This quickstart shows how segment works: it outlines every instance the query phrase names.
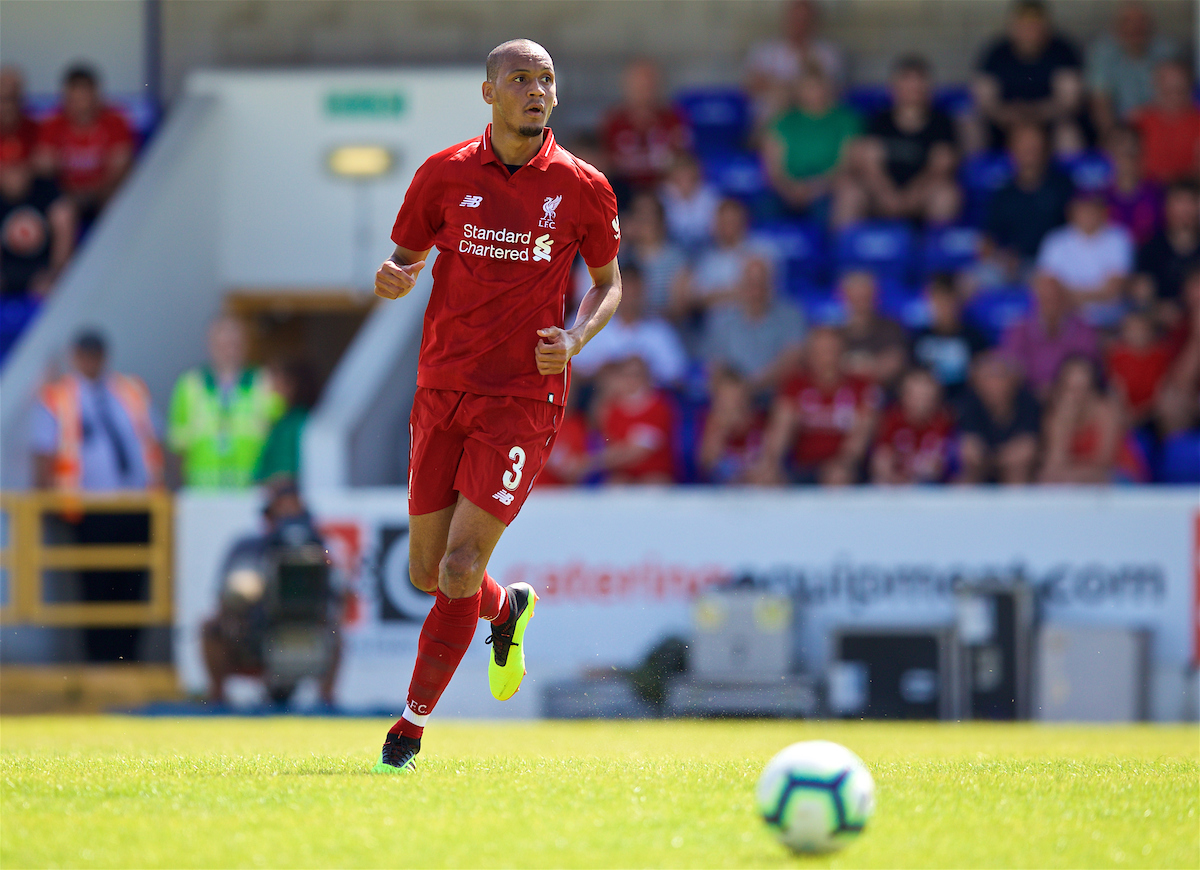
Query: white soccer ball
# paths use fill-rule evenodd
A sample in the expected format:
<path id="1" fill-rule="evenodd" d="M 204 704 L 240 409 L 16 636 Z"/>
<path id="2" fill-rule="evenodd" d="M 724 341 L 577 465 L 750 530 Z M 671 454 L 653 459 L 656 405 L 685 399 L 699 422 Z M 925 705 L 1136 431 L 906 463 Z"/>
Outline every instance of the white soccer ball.
<path id="1" fill-rule="evenodd" d="M 758 808 L 764 820 L 783 843 L 796 852 L 827 852 L 842 848 L 860 834 L 874 809 L 874 783 L 871 774 L 858 756 L 839 744 L 820 740 L 795 743 L 773 757 L 760 777 L 756 791 Z"/>

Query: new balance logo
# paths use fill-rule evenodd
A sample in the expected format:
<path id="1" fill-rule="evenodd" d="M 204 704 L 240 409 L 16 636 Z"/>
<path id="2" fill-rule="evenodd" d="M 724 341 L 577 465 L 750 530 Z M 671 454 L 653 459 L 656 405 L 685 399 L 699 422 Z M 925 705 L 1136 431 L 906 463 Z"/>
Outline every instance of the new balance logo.
<path id="1" fill-rule="evenodd" d="M 547 233 L 535 239 L 534 243 L 533 258 L 534 261 L 545 261 L 549 262 L 551 259 L 551 247 L 554 242 Z"/>
<path id="2" fill-rule="evenodd" d="M 511 492 L 501 490 L 494 494 L 493 498 L 497 500 L 506 506 L 511 505 L 515 499 L 515 495 Z"/>
<path id="3" fill-rule="evenodd" d="M 477 208 L 481 205 L 483 198 L 481 195 L 466 195 L 460 203 L 459 206 L 470 208 Z"/>

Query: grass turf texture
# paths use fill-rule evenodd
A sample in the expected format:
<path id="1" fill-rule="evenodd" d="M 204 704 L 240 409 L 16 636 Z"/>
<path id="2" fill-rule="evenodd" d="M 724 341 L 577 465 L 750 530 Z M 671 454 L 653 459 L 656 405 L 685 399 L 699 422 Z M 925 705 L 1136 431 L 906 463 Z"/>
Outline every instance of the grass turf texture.
<path id="1" fill-rule="evenodd" d="M 1200 740 L 1195 726 L 1106 728 L 919 724 L 700 722 L 485 724 L 435 723 L 425 740 L 418 774 L 398 777 L 369 776 L 388 722 L 326 719 L 154 719 L 98 718 L 7 718 L 0 722 L 0 867 L 211 867 L 265 866 L 528 867 L 1199 867 L 1200 863 Z M 766 760 L 787 743 L 817 737 L 844 743 L 865 759 L 877 782 L 877 812 L 858 842 L 829 857 L 796 859 L 782 849 L 754 813 L 753 787 Z"/>

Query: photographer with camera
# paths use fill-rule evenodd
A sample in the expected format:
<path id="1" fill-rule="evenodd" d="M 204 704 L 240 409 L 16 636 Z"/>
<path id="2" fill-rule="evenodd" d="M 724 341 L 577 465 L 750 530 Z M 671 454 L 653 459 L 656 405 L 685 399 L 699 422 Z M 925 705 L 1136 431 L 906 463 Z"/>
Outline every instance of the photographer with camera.
<path id="1" fill-rule="evenodd" d="M 204 624 L 202 635 L 203 653 L 210 680 L 211 702 L 225 703 L 224 685 L 226 677 L 234 674 L 261 677 L 273 702 L 286 703 L 302 678 L 317 678 L 322 703 L 332 707 L 333 691 L 341 656 L 340 626 L 343 596 L 334 588 L 330 562 L 323 541 L 293 481 L 284 480 L 271 487 L 263 511 L 266 533 L 240 539 L 233 545 L 222 566 L 218 613 Z"/>

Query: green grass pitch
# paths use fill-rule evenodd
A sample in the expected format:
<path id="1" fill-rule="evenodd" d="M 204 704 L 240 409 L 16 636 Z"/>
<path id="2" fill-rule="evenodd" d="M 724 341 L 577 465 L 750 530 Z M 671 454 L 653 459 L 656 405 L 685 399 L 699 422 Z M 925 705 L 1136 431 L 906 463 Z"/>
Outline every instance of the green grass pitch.
<path id="1" fill-rule="evenodd" d="M 157 719 L 97 718 L 5 718 L 0 723 L 0 866 L 5 867 L 764 867 L 1200 867 L 1200 735 L 1195 726 L 1112 728 L 814 722 L 434 723 L 425 737 L 421 771 L 412 777 L 368 775 L 388 723 L 376 720 L 304 719 Z M 877 812 L 858 842 L 827 858 L 795 858 L 779 847 L 754 812 L 753 787 L 766 759 L 791 741 L 826 738 L 852 747 L 869 765 L 877 782 Z"/>

